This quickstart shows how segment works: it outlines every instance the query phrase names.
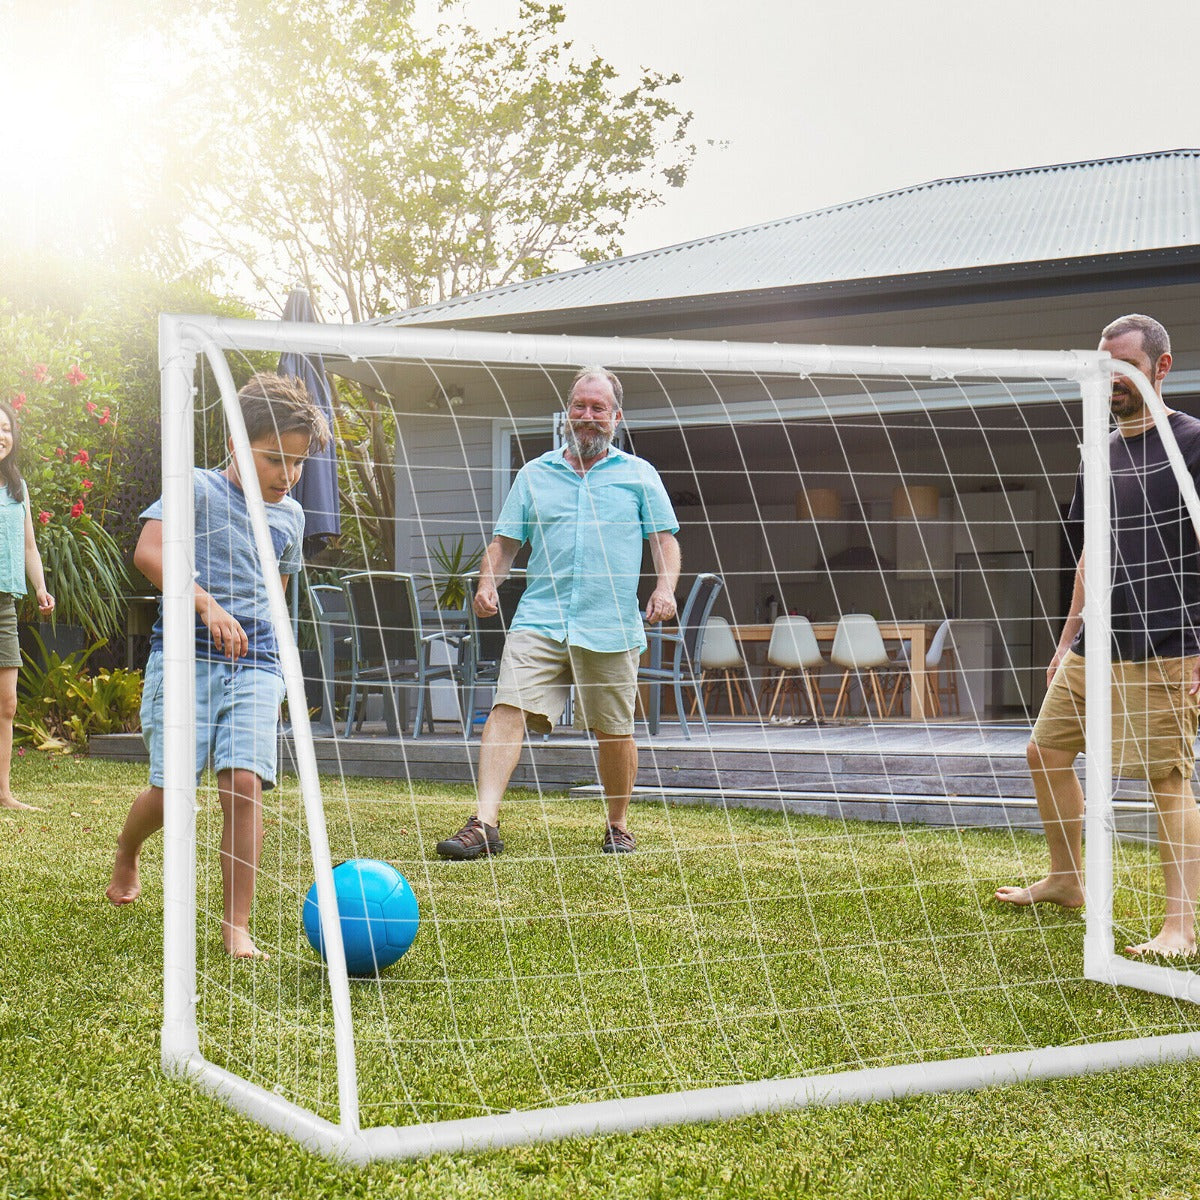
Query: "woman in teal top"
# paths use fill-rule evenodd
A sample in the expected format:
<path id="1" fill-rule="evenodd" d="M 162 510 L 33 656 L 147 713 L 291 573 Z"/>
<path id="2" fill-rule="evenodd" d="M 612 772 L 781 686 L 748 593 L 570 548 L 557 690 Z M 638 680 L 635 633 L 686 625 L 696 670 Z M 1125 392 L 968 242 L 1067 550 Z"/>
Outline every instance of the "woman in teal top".
<path id="1" fill-rule="evenodd" d="M 16 601 L 26 593 L 26 575 L 33 585 L 40 614 L 48 617 L 56 603 L 46 589 L 42 560 L 36 544 L 27 490 L 19 470 L 19 435 L 15 411 L 6 403 L 0 401 L 0 809 L 29 809 L 35 807 L 20 802 L 12 795 L 10 782 L 14 718 L 17 704 L 17 678 L 21 660 L 17 631 Z"/>

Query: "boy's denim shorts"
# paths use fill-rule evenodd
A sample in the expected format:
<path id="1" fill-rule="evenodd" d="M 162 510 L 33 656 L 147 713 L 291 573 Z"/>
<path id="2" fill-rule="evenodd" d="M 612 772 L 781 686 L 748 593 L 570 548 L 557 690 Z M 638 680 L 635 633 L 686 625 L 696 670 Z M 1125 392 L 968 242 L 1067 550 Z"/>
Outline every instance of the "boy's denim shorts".
<path id="1" fill-rule="evenodd" d="M 197 779 L 210 759 L 214 770 L 245 769 L 257 774 L 265 790 L 274 787 L 276 777 L 279 715 L 285 689 L 283 677 L 260 667 L 197 658 L 196 663 L 196 741 L 195 750 Z M 153 651 L 145 670 L 141 717 L 143 737 L 150 754 L 150 785 L 164 787 L 163 674 L 163 652 Z"/>

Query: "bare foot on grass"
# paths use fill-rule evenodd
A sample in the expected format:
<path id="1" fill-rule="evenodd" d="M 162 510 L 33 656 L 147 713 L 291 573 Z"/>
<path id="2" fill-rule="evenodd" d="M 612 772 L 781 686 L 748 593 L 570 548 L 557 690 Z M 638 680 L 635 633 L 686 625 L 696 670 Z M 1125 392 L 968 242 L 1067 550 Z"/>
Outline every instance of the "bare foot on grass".
<path id="1" fill-rule="evenodd" d="M 0 797 L 0 809 L 13 810 L 34 811 L 39 812 L 46 810 L 42 807 L 30 805 L 17 800 L 14 797 L 8 796 L 6 797 Z"/>
<path id="2" fill-rule="evenodd" d="M 1197 950 L 1197 944 L 1194 937 L 1189 938 L 1179 934 L 1170 934 L 1164 930 L 1155 937 L 1143 943 L 1125 947 L 1125 953 L 1136 958 L 1155 958 L 1178 959 L 1195 957 Z"/>
<path id="3" fill-rule="evenodd" d="M 997 901 L 1018 906 L 1029 906 L 1044 902 L 1053 903 L 1065 908 L 1075 909 L 1083 906 L 1085 897 L 1083 890 L 1078 883 L 1054 878 L 1049 876 L 1026 887 L 1004 886 L 996 890 L 994 896 Z"/>
<path id="4" fill-rule="evenodd" d="M 141 891 L 137 856 L 127 856 L 118 848 L 112 871 L 111 880 L 105 892 L 107 899 L 115 906 L 121 906 L 137 900 Z"/>
<path id="5" fill-rule="evenodd" d="M 248 930 L 229 926 L 223 926 L 223 937 L 226 950 L 231 957 L 238 959 L 260 960 L 265 961 L 269 959 L 269 954 L 257 948 Z"/>

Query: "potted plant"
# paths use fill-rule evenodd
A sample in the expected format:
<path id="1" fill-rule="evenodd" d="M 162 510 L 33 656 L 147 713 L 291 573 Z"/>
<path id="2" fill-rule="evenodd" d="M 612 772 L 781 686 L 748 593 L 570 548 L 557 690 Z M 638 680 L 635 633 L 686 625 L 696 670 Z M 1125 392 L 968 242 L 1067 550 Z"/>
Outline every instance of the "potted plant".
<path id="1" fill-rule="evenodd" d="M 466 606 L 469 579 L 479 567 L 483 553 L 482 549 L 468 552 L 466 548 L 466 535 L 461 535 L 449 542 L 439 538 L 432 551 L 432 557 L 436 570 L 433 583 L 438 609 L 461 610 Z"/>

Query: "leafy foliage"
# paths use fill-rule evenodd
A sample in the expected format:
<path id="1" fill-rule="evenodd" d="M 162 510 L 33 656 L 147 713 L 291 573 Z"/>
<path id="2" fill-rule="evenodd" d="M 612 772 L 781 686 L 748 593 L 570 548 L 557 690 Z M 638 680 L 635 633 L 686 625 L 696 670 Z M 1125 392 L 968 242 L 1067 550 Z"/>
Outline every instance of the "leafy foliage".
<path id="1" fill-rule="evenodd" d="M 677 76 L 648 71 L 628 85 L 602 57 L 576 57 L 562 37 L 563 6 L 523 0 L 516 28 L 488 37 L 463 18 L 460 4 L 446 3 L 447 17 L 432 38 L 422 38 L 410 26 L 409 5 L 380 0 L 306 0 L 288 5 L 226 0 L 225 72 L 212 86 L 236 96 L 234 116 L 223 125 L 222 171 L 205 180 L 199 210 L 209 231 L 198 251 L 215 260 L 231 257 L 259 290 L 278 299 L 297 280 L 354 321 L 544 274 L 570 257 L 587 262 L 618 254 L 623 225 L 632 212 L 660 202 L 661 188 L 683 185 L 694 149 L 685 141 L 690 118 L 668 99 Z"/>
<path id="2" fill-rule="evenodd" d="M 86 750 L 90 735 L 135 731 L 139 726 L 142 672 L 118 668 L 90 673 L 86 669 L 89 658 L 103 645 L 103 641 L 63 656 L 47 647 L 35 630 L 29 630 L 38 650 L 35 654 L 24 653 L 24 666 L 18 677 L 18 707 L 14 725 L 18 741 L 30 742 L 36 749 L 51 751 Z"/>
<path id="3" fill-rule="evenodd" d="M 0 307 L 0 395 L 15 408 L 22 442 L 21 467 L 27 485 L 49 587 L 58 601 L 57 619 L 81 625 L 96 637 L 119 632 L 123 608 L 119 599 L 129 586 L 122 550 L 101 525 L 120 482 L 114 463 L 120 403 L 116 369 L 96 348 L 103 345 L 91 323 L 18 312 L 8 303 Z"/>
<path id="4" fill-rule="evenodd" d="M 34 498 L 34 515 L 49 513 L 49 520 L 35 524 L 60 620 L 79 622 L 101 637 L 117 633 L 124 609 L 96 602 L 97 595 L 117 596 L 127 589 L 110 568 L 114 560 L 126 565 L 139 531 L 139 513 L 162 492 L 157 321 L 159 312 L 193 312 L 247 317 L 245 306 L 213 296 L 195 279 L 162 280 L 138 270 L 45 255 L 0 254 L 0 397 L 14 403 L 24 396 L 18 415 L 23 441 L 22 466 Z M 222 453 L 226 435 L 220 412 L 198 413 L 196 439 L 211 455 Z M 87 582 L 98 558 L 102 563 L 100 584 L 76 604 L 71 568 Z M 234 365 L 239 377 L 274 365 L 274 357 L 248 355 Z M 69 557 L 59 562 L 59 542 L 52 531 L 62 526 L 90 544 L 66 546 Z M 205 364 L 199 379 L 205 395 L 213 396 L 215 385 Z M 37 381 L 30 374 L 38 362 L 46 366 L 48 378 Z M 87 378 L 72 384 L 68 372 L 76 364 Z M 73 505 L 82 499 L 85 509 L 77 519 L 70 516 Z M 104 619 L 95 625 L 85 617 L 98 611 Z"/>
<path id="5" fill-rule="evenodd" d="M 483 549 L 467 552 L 465 535 L 461 535 L 455 540 L 448 543 L 439 538 L 432 551 L 432 556 L 437 569 L 437 602 L 439 609 L 463 609 L 467 596 L 467 580 L 479 566 L 483 553 Z"/>
<path id="6" fill-rule="evenodd" d="M 335 430 L 339 452 L 339 486 L 343 516 L 343 528 L 339 541 L 352 565 L 387 568 L 392 564 L 395 511 L 395 454 L 396 422 L 387 398 L 374 389 L 344 383 L 336 389 Z"/>
<path id="7" fill-rule="evenodd" d="M 51 592 L 56 596 L 55 619 L 82 627 L 92 636 L 106 638 L 120 632 L 126 610 L 124 598 L 128 591 L 129 581 L 121 548 L 107 531 L 84 513 L 69 527 L 61 522 L 45 525 L 39 537 Z"/>

